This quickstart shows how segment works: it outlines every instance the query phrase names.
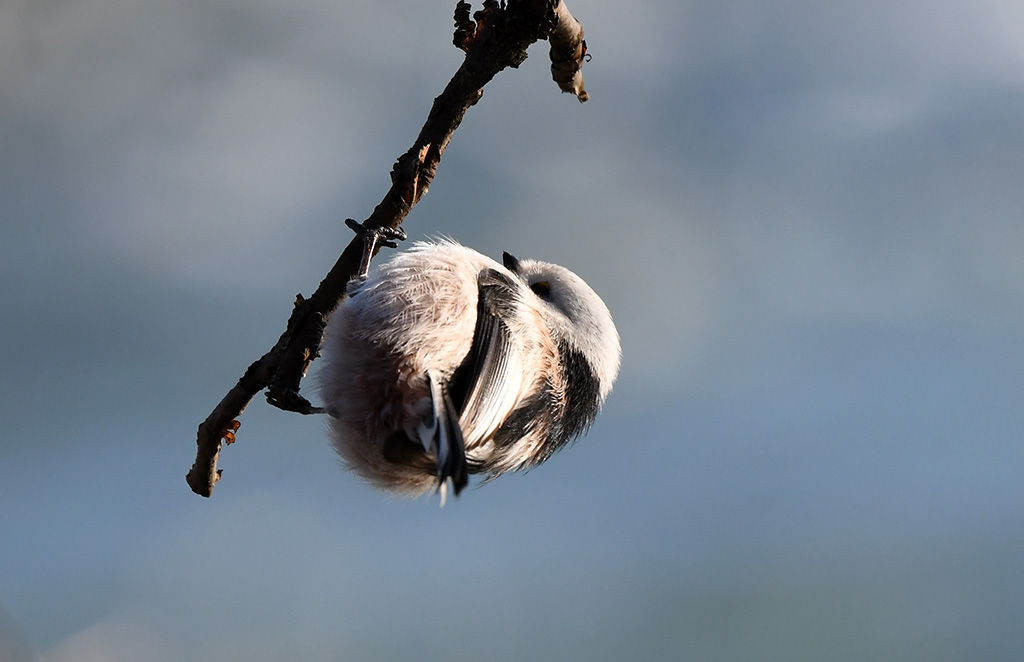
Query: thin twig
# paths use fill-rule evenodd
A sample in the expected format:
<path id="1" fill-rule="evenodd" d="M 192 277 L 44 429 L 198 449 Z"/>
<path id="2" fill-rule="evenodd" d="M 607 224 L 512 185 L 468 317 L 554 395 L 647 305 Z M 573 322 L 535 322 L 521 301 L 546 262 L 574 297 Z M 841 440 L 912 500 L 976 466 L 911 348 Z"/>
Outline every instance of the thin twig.
<path id="1" fill-rule="evenodd" d="M 464 61 L 441 94 L 436 99 L 413 147 L 397 159 L 391 173 L 392 187 L 363 224 L 368 228 L 398 228 L 413 206 L 424 196 L 436 173 L 439 161 L 467 110 L 481 98 L 484 85 L 506 67 L 517 68 L 526 58 L 526 47 L 541 39 L 549 39 L 551 45 L 552 75 L 562 90 L 575 93 L 581 102 L 587 100 L 579 70 L 586 53 L 582 29 L 561 0 L 509 0 L 500 4 L 494 0 L 485 0 L 483 9 L 469 17 L 469 3 L 459 0 L 455 12 L 455 45 L 467 52 Z M 300 382 L 311 362 L 318 356 L 325 321 L 344 296 L 347 283 L 359 269 L 363 246 L 361 236 L 353 239 L 311 297 L 298 296 L 286 329 L 272 349 L 252 364 L 198 428 L 196 460 L 185 479 L 194 492 L 208 498 L 221 475 L 217 463 L 223 443 L 232 443 L 239 425 L 237 418 L 257 393 L 268 388 L 268 401 L 283 409 L 307 413 L 316 410 L 298 393 Z"/>

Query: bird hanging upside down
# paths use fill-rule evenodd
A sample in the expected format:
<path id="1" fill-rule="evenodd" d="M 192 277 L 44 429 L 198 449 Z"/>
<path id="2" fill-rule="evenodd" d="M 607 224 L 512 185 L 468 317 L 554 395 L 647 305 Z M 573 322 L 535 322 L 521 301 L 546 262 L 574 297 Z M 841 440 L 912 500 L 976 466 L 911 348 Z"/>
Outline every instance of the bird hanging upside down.
<path id="1" fill-rule="evenodd" d="M 419 243 L 350 285 L 349 295 L 331 316 L 322 350 L 319 393 L 329 417 L 329 435 L 339 455 L 354 472 L 380 488 L 413 497 L 437 489 L 444 499 L 449 482 L 456 495 L 466 486 L 469 474 L 485 474 L 488 480 L 507 472 L 536 466 L 589 428 L 617 376 L 621 354 L 618 334 L 606 305 L 583 280 L 562 266 L 504 255 L 502 264 L 447 239 L 434 243 Z"/>

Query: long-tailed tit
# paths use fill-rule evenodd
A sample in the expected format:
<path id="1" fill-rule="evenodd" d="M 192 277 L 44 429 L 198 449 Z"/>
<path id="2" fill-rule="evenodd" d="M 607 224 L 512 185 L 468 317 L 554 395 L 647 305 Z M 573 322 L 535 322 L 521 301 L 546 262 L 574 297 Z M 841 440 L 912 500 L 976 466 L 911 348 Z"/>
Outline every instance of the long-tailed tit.
<path id="1" fill-rule="evenodd" d="M 350 285 L 349 296 L 331 316 L 324 344 L 318 389 L 328 415 L 331 442 L 348 467 L 375 486 L 413 496 L 438 488 L 444 498 L 449 481 L 457 495 L 467 483 L 468 474 L 483 473 L 490 479 L 510 471 L 536 466 L 589 428 L 617 376 L 621 354 L 618 334 L 606 305 L 582 279 L 562 266 L 504 255 L 504 265 L 447 239 L 436 243 L 419 243 Z"/>

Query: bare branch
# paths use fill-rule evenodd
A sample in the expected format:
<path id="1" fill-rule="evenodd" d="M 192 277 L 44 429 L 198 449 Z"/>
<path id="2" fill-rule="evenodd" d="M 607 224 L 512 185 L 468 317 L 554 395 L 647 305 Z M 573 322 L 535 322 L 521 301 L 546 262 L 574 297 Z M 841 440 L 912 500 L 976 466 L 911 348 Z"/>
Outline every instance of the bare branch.
<path id="1" fill-rule="evenodd" d="M 586 52 L 582 29 L 561 0 L 510 0 L 500 3 L 489 0 L 470 19 L 468 2 L 458 1 L 455 12 L 455 45 L 466 52 L 465 60 L 434 103 L 414 145 L 396 161 L 391 172 L 392 186 L 364 223 L 366 228 L 397 228 L 428 189 L 436 173 L 439 161 L 469 107 L 481 99 L 483 86 L 506 67 L 515 68 L 525 60 L 527 46 L 546 37 L 551 43 L 552 75 L 562 90 L 575 93 L 582 103 L 587 97 L 579 70 Z M 364 244 L 361 235 L 352 240 L 310 298 L 298 296 L 286 329 L 272 349 L 252 365 L 198 428 L 196 460 L 185 479 L 195 493 L 209 498 L 222 472 L 216 467 L 223 443 L 232 443 L 240 415 L 255 395 L 266 388 L 268 401 L 283 409 L 307 414 L 317 410 L 299 394 L 299 385 L 311 362 L 317 358 L 327 317 L 343 298 L 348 281 L 359 269 Z"/>

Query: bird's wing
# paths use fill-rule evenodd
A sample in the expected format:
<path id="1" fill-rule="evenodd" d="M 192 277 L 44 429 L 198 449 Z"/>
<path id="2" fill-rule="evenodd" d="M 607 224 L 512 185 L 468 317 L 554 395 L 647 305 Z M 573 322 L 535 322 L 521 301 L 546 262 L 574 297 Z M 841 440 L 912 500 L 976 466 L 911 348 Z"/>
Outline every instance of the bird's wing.
<path id="1" fill-rule="evenodd" d="M 522 359 L 506 322 L 516 311 L 516 284 L 509 276 L 493 269 L 484 269 L 478 277 L 478 297 L 477 316 L 473 339 L 469 352 L 450 380 L 452 399 L 460 414 L 458 420 L 467 448 L 471 449 L 491 437 L 516 406 L 522 389 L 523 375 Z"/>
<path id="2" fill-rule="evenodd" d="M 437 484 L 444 500 L 449 478 L 457 496 L 468 482 L 466 452 L 492 436 L 516 405 L 522 382 L 522 363 L 505 320 L 515 312 L 515 284 L 506 274 L 486 268 L 478 278 L 478 300 L 476 324 L 470 349 L 466 357 L 447 382 L 434 373 L 427 372 L 432 414 L 431 418 L 422 422 L 418 430 L 419 440 L 436 458 Z"/>

